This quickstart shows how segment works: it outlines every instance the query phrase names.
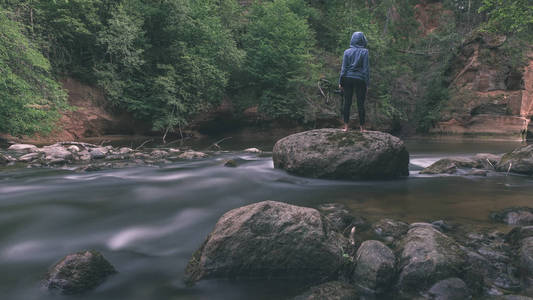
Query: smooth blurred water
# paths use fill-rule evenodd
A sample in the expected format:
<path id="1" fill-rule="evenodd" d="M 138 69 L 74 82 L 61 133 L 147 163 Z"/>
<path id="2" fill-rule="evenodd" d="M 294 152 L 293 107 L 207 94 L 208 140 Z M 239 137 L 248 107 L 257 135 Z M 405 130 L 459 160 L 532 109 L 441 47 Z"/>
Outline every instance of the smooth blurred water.
<path id="1" fill-rule="evenodd" d="M 388 181 L 351 182 L 319 180 L 295 177 L 274 169 L 271 158 L 236 152 L 230 152 L 205 160 L 177 163 L 160 167 L 142 167 L 86 173 L 79 173 L 69 170 L 35 169 L 21 169 L 0 172 L 0 299 L 110 299 L 283 299 L 299 293 L 303 287 L 298 283 L 283 281 L 264 281 L 214 280 L 204 281 L 192 288 L 185 287 L 182 282 L 185 266 L 191 255 L 202 243 L 222 214 L 234 208 L 265 200 L 273 200 L 312 207 L 331 202 L 343 203 L 353 211 L 373 220 L 386 216 L 410 222 L 443 219 L 455 222 L 466 222 L 489 225 L 488 215 L 491 211 L 511 206 L 532 205 L 533 177 L 496 174 L 487 177 L 423 176 L 417 174 L 419 169 L 444 156 L 466 156 L 480 152 L 501 153 L 511 150 L 519 144 L 512 142 L 415 141 L 406 142 L 411 154 L 411 176 L 405 179 Z M 81 296 L 55 296 L 41 289 L 39 283 L 50 266 L 67 254 L 85 249 L 98 249 L 120 271 L 95 290 Z M 237 168 L 227 168 L 223 166 L 226 159 L 242 159 L 244 163 Z M 232 146 L 241 149 L 254 146 L 240 143 Z"/>

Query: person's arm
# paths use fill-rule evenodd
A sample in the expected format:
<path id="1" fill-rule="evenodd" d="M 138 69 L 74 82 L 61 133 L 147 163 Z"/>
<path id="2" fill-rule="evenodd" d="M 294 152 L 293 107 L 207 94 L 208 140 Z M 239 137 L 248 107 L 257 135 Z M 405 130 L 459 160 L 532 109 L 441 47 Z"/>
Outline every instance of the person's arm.
<path id="1" fill-rule="evenodd" d="M 369 57 L 369 53 L 367 50 L 367 55 L 365 55 L 363 63 L 363 69 L 366 70 L 366 77 L 365 79 L 367 87 L 368 89 L 370 78 L 370 72 Z"/>
<path id="2" fill-rule="evenodd" d="M 341 66 L 341 70 L 339 78 L 339 88 L 342 88 L 342 77 L 345 75 L 346 71 L 346 67 L 345 65 L 347 61 L 346 55 L 346 51 L 343 55 L 342 65 Z"/>

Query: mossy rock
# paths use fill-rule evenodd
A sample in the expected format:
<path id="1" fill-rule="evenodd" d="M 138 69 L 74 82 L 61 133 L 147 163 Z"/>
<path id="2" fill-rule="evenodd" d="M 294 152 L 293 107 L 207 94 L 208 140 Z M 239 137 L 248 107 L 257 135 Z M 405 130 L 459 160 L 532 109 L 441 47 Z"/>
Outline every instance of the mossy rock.
<path id="1" fill-rule="evenodd" d="M 113 266 L 98 251 L 90 250 L 67 255 L 50 269 L 44 282 L 45 287 L 52 291 L 57 291 L 62 294 L 80 294 L 92 289 L 104 282 L 107 277 L 117 272 Z"/>
<path id="2" fill-rule="evenodd" d="M 363 132 L 355 131 L 344 132 L 339 129 L 318 129 L 299 133 L 283 138 L 276 143 L 273 150 L 273 159 L 275 167 L 296 175 L 315 178 L 356 180 L 367 179 L 387 179 L 408 176 L 409 154 L 401 140 L 387 133 L 372 131 Z"/>

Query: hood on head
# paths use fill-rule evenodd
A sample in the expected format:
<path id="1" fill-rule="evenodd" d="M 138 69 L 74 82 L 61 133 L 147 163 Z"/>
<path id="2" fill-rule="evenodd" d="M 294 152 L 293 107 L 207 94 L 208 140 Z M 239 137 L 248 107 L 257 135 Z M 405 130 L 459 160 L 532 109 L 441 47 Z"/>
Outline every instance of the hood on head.
<path id="1" fill-rule="evenodd" d="M 354 32 L 351 39 L 350 46 L 353 47 L 363 47 L 363 48 L 367 46 L 367 41 L 365 35 L 361 32 Z"/>

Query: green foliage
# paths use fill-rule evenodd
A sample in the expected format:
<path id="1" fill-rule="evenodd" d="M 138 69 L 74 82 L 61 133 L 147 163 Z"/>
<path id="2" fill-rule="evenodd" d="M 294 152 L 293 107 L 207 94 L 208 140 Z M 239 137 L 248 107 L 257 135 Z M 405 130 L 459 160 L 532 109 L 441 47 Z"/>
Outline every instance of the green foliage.
<path id="1" fill-rule="evenodd" d="M 50 132 L 54 127 L 59 115 L 58 110 L 66 108 L 66 95 L 50 73 L 50 65 L 48 61 L 35 47 L 23 33 L 23 27 L 11 19 L 6 11 L 0 11 L 0 132 L 5 132 L 14 135 L 21 135 Z"/>
<path id="2" fill-rule="evenodd" d="M 507 0 L 483 0 L 483 3 L 479 10 L 480 12 L 484 12 L 488 15 L 489 19 L 485 26 L 487 30 L 500 33 L 518 33 L 533 29 L 533 2 L 530 0 L 515 0 L 511 1 Z"/>
<path id="3" fill-rule="evenodd" d="M 252 87 L 258 92 L 259 106 L 262 111 L 273 117 L 281 117 L 302 118 L 301 109 L 304 95 L 297 91 L 316 78 L 316 66 L 313 62 L 313 56 L 311 52 L 315 44 L 314 34 L 307 23 L 307 19 L 313 11 L 303 0 L 274 0 L 273 2 L 263 3 L 256 3 L 252 8 L 249 14 L 249 22 L 247 30 L 242 39 L 246 57 L 244 69 L 247 87 Z"/>
<path id="4" fill-rule="evenodd" d="M 416 110 L 416 116 L 418 128 L 417 129 L 422 132 L 427 132 L 431 128 L 435 126 L 436 122 L 440 120 L 440 114 L 443 107 L 446 103 L 446 100 L 449 99 L 449 95 L 448 88 L 444 80 L 438 72 L 429 81 L 425 92 L 423 101 L 418 103 Z"/>

